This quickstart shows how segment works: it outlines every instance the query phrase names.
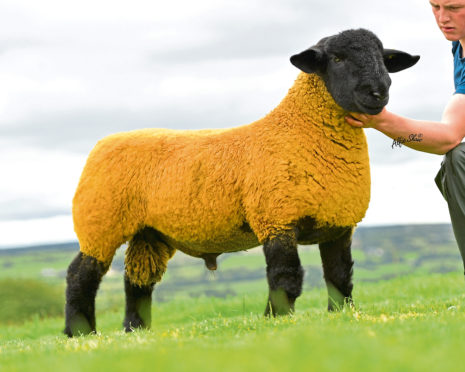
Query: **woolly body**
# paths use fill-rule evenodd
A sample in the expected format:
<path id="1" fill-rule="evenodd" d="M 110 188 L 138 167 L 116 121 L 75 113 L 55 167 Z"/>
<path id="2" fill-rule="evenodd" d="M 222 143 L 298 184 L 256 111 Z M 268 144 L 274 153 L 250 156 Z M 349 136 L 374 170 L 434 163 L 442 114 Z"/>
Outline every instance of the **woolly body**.
<path id="1" fill-rule="evenodd" d="M 335 103 L 320 77 L 315 74 L 301 73 L 285 98 L 271 113 L 254 123 L 236 128 L 216 130 L 182 131 L 159 129 L 147 129 L 115 134 L 102 139 L 90 154 L 80 180 L 73 202 L 73 219 L 82 252 L 108 265 L 118 247 L 147 226 L 157 230 L 171 250 L 178 249 L 188 254 L 199 257 L 204 253 L 217 253 L 243 250 L 254 247 L 279 234 L 289 232 L 300 219 L 309 218 L 315 221 L 315 228 L 327 229 L 354 226 L 364 217 L 370 199 L 370 178 L 368 153 L 366 139 L 363 131 L 351 127 L 344 121 L 345 111 Z"/>
<path id="2" fill-rule="evenodd" d="M 96 332 L 95 298 L 99 284 L 110 264 L 115 250 L 126 241 L 130 241 L 126 252 L 124 280 L 126 297 L 124 328 L 128 333 L 137 328 L 150 328 L 152 295 L 155 283 L 160 281 L 170 259 L 177 249 L 205 260 L 207 268 L 216 270 L 216 257 L 223 252 L 242 250 L 263 244 L 269 292 L 265 316 L 293 313 L 295 302 L 302 292 L 304 272 L 298 254 L 298 244 L 318 243 L 328 295 L 328 311 L 336 310 L 352 301 L 353 260 L 351 254 L 351 239 L 353 228 L 364 216 L 370 198 L 370 181 L 367 146 L 363 131 L 349 126 L 344 119 L 348 111 L 378 114 L 388 102 L 391 80 L 388 74 L 412 67 L 420 58 L 401 51 L 384 49 L 379 39 L 370 31 L 359 28 L 321 39 L 317 44 L 290 58 L 291 63 L 302 71 L 285 99 L 267 116 L 249 125 L 224 130 L 180 131 L 149 129 L 117 134 L 103 139 L 90 154 L 74 199 L 73 216 L 81 250 L 69 266 L 67 274 L 65 334 L 71 336 Z"/>

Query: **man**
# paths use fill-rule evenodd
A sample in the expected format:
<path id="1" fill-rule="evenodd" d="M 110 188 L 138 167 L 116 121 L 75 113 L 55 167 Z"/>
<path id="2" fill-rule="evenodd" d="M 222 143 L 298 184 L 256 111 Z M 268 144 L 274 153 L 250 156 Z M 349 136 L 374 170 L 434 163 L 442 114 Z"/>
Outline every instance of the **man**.
<path id="1" fill-rule="evenodd" d="M 448 103 L 444 111 L 441 122 L 434 122 L 414 120 L 396 115 L 384 109 L 380 114 L 371 116 L 366 114 L 352 113 L 345 119 L 348 123 L 356 127 L 373 128 L 378 130 L 390 137 L 397 140 L 401 139 L 402 143 L 413 149 L 436 154 L 446 154 L 442 163 L 441 168 L 435 180 L 448 205 L 455 237 L 465 266 L 465 143 L 461 143 L 465 135 L 465 56 L 463 52 L 465 48 L 465 0 L 431 0 L 430 4 L 437 23 L 447 40 L 453 42 L 455 92 Z M 408 141 L 409 137 L 416 140 Z"/>

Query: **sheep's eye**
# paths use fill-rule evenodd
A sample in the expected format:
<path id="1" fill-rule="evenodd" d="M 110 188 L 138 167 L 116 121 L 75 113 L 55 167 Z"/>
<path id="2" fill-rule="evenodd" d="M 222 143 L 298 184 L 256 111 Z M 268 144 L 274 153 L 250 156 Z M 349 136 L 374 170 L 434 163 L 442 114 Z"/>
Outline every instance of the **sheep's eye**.
<path id="1" fill-rule="evenodd" d="M 333 61 L 337 63 L 339 63 L 343 61 L 344 60 L 340 57 L 336 56 L 334 56 Z"/>

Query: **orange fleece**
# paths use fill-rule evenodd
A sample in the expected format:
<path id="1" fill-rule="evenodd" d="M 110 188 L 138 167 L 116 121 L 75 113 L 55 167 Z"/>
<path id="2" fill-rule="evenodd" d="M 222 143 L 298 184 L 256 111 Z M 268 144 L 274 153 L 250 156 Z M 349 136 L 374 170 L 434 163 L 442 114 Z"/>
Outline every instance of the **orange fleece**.
<path id="1" fill-rule="evenodd" d="M 346 112 L 336 104 L 320 78 L 313 74 L 300 73 L 294 85 L 280 104 L 265 117 L 248 125 L 229 129 L 188 131 L 160 129 L 145 129 L 111 135 L 98 142 L 90 154 L 82 174 L 73 202 L 73 214 L 75 229 L 83 253 L 109 264 L 117 248 L 145 226 L 152 227 L 164 235 L 164 241 L 171 247 L 195 256 L 205 253 L 215 253 L 242 250 L 256 246 L 269 238 L 288 231 L 301 218 L 307 216 L 314 218 L 319 226 L 355 226 L 364 216 L 370 200 L 370 179 L 368 150 L 364 132 L 347 124 L 344 119 Z M 244 226 L 249 225 L 252 232 Z"/>

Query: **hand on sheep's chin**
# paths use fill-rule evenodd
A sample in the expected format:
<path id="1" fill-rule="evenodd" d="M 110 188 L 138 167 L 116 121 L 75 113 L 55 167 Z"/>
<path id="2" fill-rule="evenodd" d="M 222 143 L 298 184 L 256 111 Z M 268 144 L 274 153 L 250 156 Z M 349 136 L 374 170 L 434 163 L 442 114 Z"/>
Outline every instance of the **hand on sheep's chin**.
<path id="1" fill-rule="evenodd" d="M 375 115 L 363 114 L 365 113 L 350 112 L 345 118 L 346 122 L 354 127 L 363 128 L 376 128 L 385 118 L 387 111 L 385 107 L 379 114 Z"/>

